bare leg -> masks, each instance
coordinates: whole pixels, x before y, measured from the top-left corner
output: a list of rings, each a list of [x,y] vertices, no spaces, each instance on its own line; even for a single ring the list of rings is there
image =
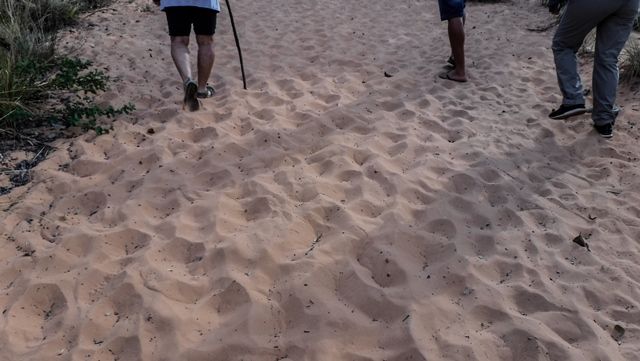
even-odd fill
[[[213,47],[213,36],[203,35],[197,35],[196,38],[198,45],[198,92],[206,92],[206,86],[211,73],[215,58]]]
[[[452,66],[455,67],[455,61],[453,52],[451,52],[450,55],[450,59],[453,60]],[[466,25],[466,14],[465,14],[462,19],[463,21],[463,26]]]
[[[464,49],[465,36],[464,31],[464,22],[463,18],[455,18],[448,21],[448,30],[449,36],[453,57],[455,61],[455,68],[447,75],[450,79],[458,81],[467,81],[466,72]]]
[[[171,37],[171,54],[175,65],[182,79],[185,89],[183,104],[186,107],[191,111],[195,111],[199,109],[200,105],[196,97],[197,87],[191,80],[192,78],[188,45],[189,45],[189,37],[186,36]]]
[[[175,65],[182,79],[183,83],[192,78],[188,45],[189,45],[189,36],[177,36],[175,37],[171,37],[171,54]]]

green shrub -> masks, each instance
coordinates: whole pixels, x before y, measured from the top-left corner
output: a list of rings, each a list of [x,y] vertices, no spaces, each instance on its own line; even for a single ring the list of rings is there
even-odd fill
[[[107,4],[111,0],[0,0],[0,127],[9,126],[16,128],[39,125],[44,122],[53,122],[68,126],[80,126],[86,128],[95,128],[99,117],[111,117],[132,111],[133,107],[129,105],[120,108],[100,107],[95,104],[94,97],[97,93],[106,90],[109,79],[103,72],[91,68],[91,62],[54,55],[55,35],[58,30],[75,22],[82,11],[99,8]]]
[[[66,126],[77,126],[87,129],[97,128],[97,120],[101,117],[113,118],[118,115],[130,113],[133,109],[133,105],[126,105],[120,108],[106,107],[101,107],[95,104],[94,96],[107,89],[109,78],[101,71],[91,68],[91,62],[78,59],[66,58],[54,58],[46,62],[36,62],[30,59],[18,62],[15,66],[15,76],[26,84],[20,88],[20,100],[2,122],[16,128],[23,126],[32,126],[45,122],[59,124]]]

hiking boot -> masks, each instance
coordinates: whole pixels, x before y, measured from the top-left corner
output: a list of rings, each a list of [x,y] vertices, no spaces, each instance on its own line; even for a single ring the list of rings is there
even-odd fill
[[[594,124],[594,127],[599,134],[604,138],[612,138],[613,134],[613,127],[615,123],[616,122],[612,122],[607,124],[602,125],[598,125]]]
[[[548,115],[552,119],[566,119],[572,116],[583,114],[587,111],[585,104],[567,105],[562,104],[559,109],[553,111]]]

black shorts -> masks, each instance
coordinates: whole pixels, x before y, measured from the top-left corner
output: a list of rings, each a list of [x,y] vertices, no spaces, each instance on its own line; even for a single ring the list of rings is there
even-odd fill
[[[174,7],[166,7],[164,10],[166,14],[170,36],[190,36],[192,24],[196,35],[214,35],[216,29],[217,19],[217,11],[205,8],[186,6],[178,6]]]
[[[464,17],[465,13],[465,0],[439,0],[439,4],[441,19],[443,21],[450,20],[456,18],[460,18]]]

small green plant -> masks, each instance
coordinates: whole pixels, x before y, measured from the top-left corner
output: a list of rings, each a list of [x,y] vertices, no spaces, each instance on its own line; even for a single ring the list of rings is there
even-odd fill
[[[24,60],[16,64],[16,76],[30,86],[21,89],[21,101],[29,106],[16,102],[11,112],[3,121],[14,127],[38,124],[44,122],[59,124],[66,126],[76,126],[88,129],[96,129],[99,117],[113,118],[118,115],[127,114],[135,110],[131,103],[119,108],[98,106],[95,102],[95,96],[100,92],[107,90],[107,86],[110,79],[101,70],[92,69],[92,63],[84,60],[63,57],[54,59],[45,63],[39,63],[32,60]]]
[[[82,128],[95,130],[99,134],[108,133],[108,129],[98,124],[98,120],[105,117],[111,119],[124,114],[129,114],[136,109],[131,103],[117,109],[112,106],[103,107],[96,105],[92,97],[82,97],[82,98],[67,102],[63,106],[58,114],[49,120],[56,122],[62,122],[66,125],[71,126],[77,126]]]

